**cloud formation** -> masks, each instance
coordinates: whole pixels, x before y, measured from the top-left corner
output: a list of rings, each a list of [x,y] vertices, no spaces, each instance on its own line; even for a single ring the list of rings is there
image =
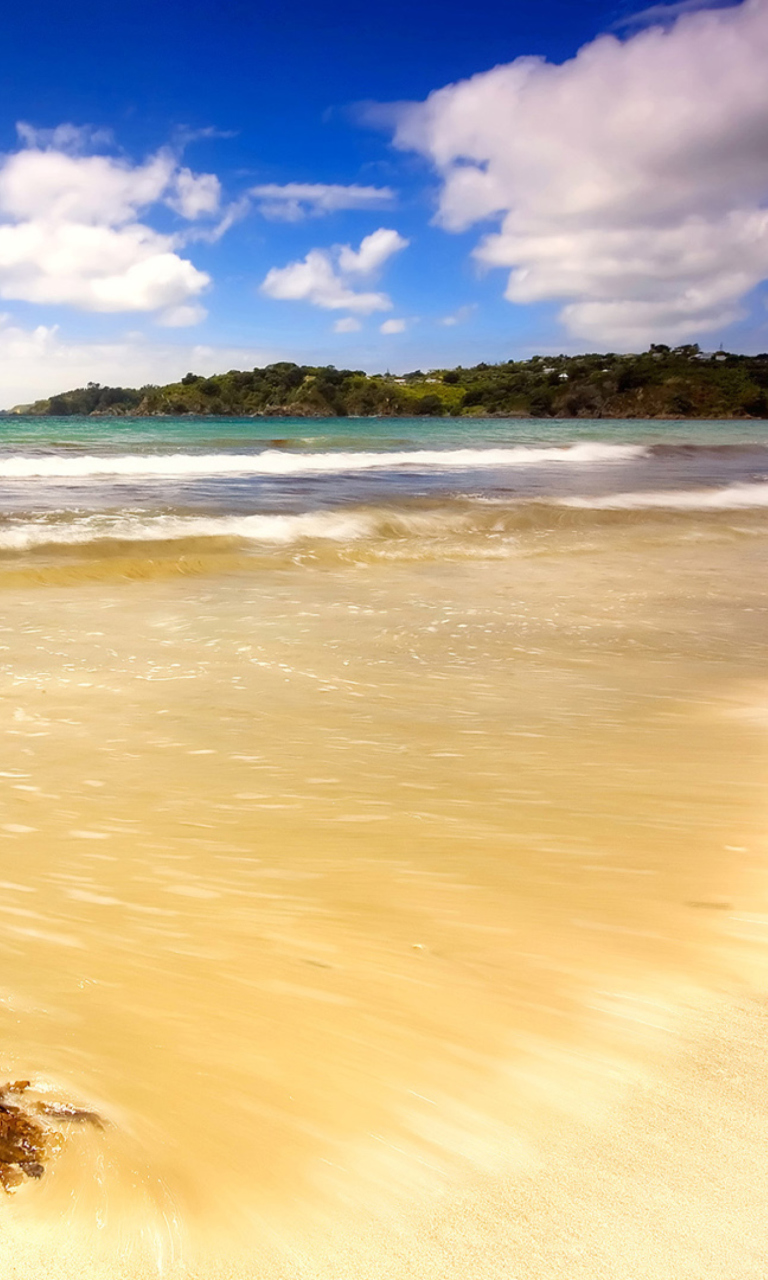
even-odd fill
[[[362,314],[391,309],[392,303],[387,294],[379,292],[356,292],[348,277],[371,275],[382,267],[388,258],[406,247],[409,242],[392,229],[380,228],[363,239],[357,251],[347,245],[335,246],[332,250],[311,249],[304,259],[289,264],[283,268],[271,268],[261,286],[262,292],[275,299],[306,302],[323,309],[344,309]]]
[[[205,314],[198,299],[211,280],[178,253],[184,236],[158,233],[140,219],[154,205],[166,205],[188,222],[217,213],[220,199],[219,180],[212,174],[195,175],[166,149],[139,165],[104,154],[81,154],[82,147],[94,143],[94,132],[66,125],[47,132],[20,125],[20,136],[27,146],[0,159],[0,298],[43,304],[65,304],[96,312],[159,312],[161,320],[172,325],[195,323]]]
[[[52,128],[38,128],[24,121],[20,121],[16,123],[17,135],[24,146],[34,148],[48,148],[77,154],[87,149],[95,149],[99,147],[108,147],[114,144],[114,136],[111,129],[98,129],[88,125],[78,126],[71,123],[64,123]]]
[[[406,248],[410,242],[395,230],[380,228],[362,239],[358,250],[354,250],[348,245],[341,246],[338,259],[340,270],[345,273],[366,276],[378,271],[390,257]]]
[[[334,322],[333,329],[334,333],[347,333],[356,332],[361,329],[361,322],[353,316],[340,318],[340,319]]]
[[[768,0],[748,0],[736,7],[682,14],[671,28],[651,27],[624,41],[602,35],[561,66],[525,57],[434,93],[423,103],[401,105],[397,112],[396,145],[427,155],[442,176],[437,222],[455,232],[489,219],[500,220],[500,231],[485,235],[474,253],[482,265],[510,269],[506,297],[517,304],[562,299],[561,319],[570,334],[617,347],[680,339],[718,329],[739,318],[742,298],[768,275],[768,96],[765,73],[768,62]]]
[[[220,207],[221,189],[218,178],[212,174],[195,175],[189,168],[180,168],[174,173],[169,193],[166,197],[166,203],[183,218],[192,221],[204,216],[216,215]]]
[[[406,320],[401,318],[392,318],[382,323],[380,327],[380,332],[384,335],[394,335],[399,334],[405,331],[407,326]]]
[[[264,216],[271,219],[286,221],[298,221],[308,216],[318,217],[338,211],[382,208],[392,204],[396,194],[388,187],[379,188],[371,186],[310,183],[289,183],[285,184],[261,184],[250,189],[249,195],[257,201],[256,208]]]

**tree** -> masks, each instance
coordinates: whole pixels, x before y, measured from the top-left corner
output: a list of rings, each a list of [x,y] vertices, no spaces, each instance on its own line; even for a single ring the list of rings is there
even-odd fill
[[[415,407],[416,414],[422,416],[441,416],[444,412],[444,406],[440,397],[434,394],[429,394],[419,398],[416,402]]]

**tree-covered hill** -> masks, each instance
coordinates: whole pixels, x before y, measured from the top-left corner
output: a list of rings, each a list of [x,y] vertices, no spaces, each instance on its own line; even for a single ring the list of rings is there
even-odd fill
[[[413,372],[399,376],[281,362],[248,371],[231,371],[208,378],[189,373],[177,383],[134,390],[91,384],[18,408],[12,412],[53,416],[100,415],[349,416],[460,416],[660,418],[699,418],[768,417],[768,354],[753,356],[703,352],[694,344],[673,348],[658,344],[639,355],[535,356],[530,360]]]

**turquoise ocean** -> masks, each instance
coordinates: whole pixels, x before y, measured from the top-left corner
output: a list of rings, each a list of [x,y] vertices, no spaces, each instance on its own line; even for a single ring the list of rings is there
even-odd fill
[[[109,550],[109,544],[177,542],[180,555],[187,544],[261,549],[327,543],[342,545],[412,535],[437,548],[436,539],[460,532],[475,544],[520,522],[548,524],[568,510],[718,510],[762,508],[768,500],[768,425],[762,422],[682,422],[438,419],[299,420],[18,418],[0,420],[0,555],[56,556],[73,547]]]

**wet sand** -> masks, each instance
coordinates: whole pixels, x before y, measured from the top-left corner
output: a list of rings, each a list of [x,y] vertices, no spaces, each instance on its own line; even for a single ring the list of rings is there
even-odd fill
[[[405,1277],[755,1277],[767,1242],[759,1211],[765,1131],[763,1106],[766,734],[764,533],[705,521],[692,537],[662,516],[652,523],[528,543],[506,560],[335,564],[139,581],[83,581],[3,592],[3,764],[0,838],[2,1075],[31,1076],[41,1095],[95,1107],[107,1120],[104,1131],[75,1133],[43,1179],[0,1205],[1,1275],[241,1277]]]
[[[768,1059],[768,1010],[765,999],[722,998],[690,1012],[684,1027],[677,1025],[673,1048],[653,1072],[625,1083],[619,1100],[575,1110],[569,1098],[566,1123],[548,1132],[512,1174],[470,1172],[429,1199],[427,1211],[419,1200],[388,1214],[360,1207],[335,1214],[316,1228],[268,1243],[265,1223],[258,1246],[240,1257],[226,1249],[205,1252],[195,1260],[153,1255],[152,1245],[133,1233],[117,1247],[84,1235],[72,1215],[31,1228],[29,1220],[4,1218],[2,1276],[45,1275],[58,1280],[86,1274],[94,1280],[144,1280],[157,1275],[235,1280],[265,1275],[278,1280],[399,1280],[404,1276],[488,1280],[511,1276],[534,1280],[562,1277],[589,1280],[596,1275],[618,1280],[723,1280],[757,1280],[765,1274],[765,1152],[768,1135],[764,1088]]]

